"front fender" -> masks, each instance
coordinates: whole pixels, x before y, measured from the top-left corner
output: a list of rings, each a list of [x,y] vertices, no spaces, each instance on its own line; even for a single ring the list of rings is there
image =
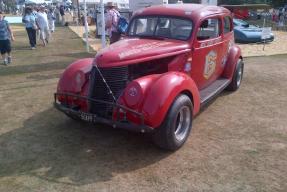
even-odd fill
[[[60,78],[58,85],[57,92],[60,93],[66,93],[64,92],[73,93],[77,93],[81,92],[84,85],[87,81],[88,80],[87,75],[91,70],[92,68],[93,58],[84,58],[86,59],[81,59],[76,61],[68,66],[63,73]]]
[[[140,89],[143,95],[141,100],[139,97],[140,103],[137,107],[139,111],[144,114],[145,124],[155,128],[159,127],[163,121],[170,107],[177,96],[182,93],[185,93],[190,96],[194,106],[193,114],[195,115],[199,112],[200,104],[200,98],[198,89],[194,81],[187,75],[183,73],[177,72],[170,72],[159,75],[154,75],[147,77],[142,78],[135,80],[142,88]],[[129,92],[129,85],[125,92]]]
[[[238,59],[242,59],[241,50],[239,46],[235,45],[230,49],[230,50],[226,64],[223,74],[223,78],[224,77],[231,80],[233,76],[233,74],[235,70],[235,68],[237,64]]]

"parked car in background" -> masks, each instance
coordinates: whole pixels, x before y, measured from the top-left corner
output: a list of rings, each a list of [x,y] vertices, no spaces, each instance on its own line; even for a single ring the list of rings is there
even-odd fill
[[[267,42],[272,42],[274,39],[274,34],[272,33],[271,32],[270,37],[264,40],[263,38],[262,40],[262,34],[263,28],[253,25],[251,25],[247,22],[243,20],[239,19],[233,19],[234,29],[234,33],[235,41],[239,43],[250,43]]]

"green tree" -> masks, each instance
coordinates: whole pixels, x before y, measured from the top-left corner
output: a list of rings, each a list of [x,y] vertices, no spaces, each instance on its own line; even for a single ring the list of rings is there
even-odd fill
[[[285,5],[287,5],[287,0],[272,0],[271,3],[273,7],[281,7]]]
[[[273,6],[274,7],[281,7],[287,4],[287,0],[218,0],[218,3],[221,4],[239,5],[242,4],[269,4]]]
[[[3,11],[9,11],[15,8],[17,4],[17,1],[15,0],[0,0],[0,4],[2,12]],[[2,4],[4,5],[6,6],[2,6]]]

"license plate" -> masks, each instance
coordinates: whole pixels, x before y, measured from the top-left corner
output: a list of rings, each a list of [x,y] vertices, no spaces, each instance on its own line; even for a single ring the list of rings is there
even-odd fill
[[[97,116],[93,114],[89,114],[81,112],[80,115],[81,120],[88,122],[95,122],[96,120],[96,118]]]

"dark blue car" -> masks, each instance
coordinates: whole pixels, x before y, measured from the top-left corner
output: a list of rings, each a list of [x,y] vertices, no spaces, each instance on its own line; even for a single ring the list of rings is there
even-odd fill
[[[264,42],[264,40],[264,39],[260,38],[262,37],[262,28],[252,25],[251,25],[245,21],[244,21],[240,19],[233,19],[234,27],[234,31],[235,41],[239,43],[253,43]],[[265,40],[265,42],[272,42],[274,40],[274,36],[273,33],[271,33],[269,38]]]

